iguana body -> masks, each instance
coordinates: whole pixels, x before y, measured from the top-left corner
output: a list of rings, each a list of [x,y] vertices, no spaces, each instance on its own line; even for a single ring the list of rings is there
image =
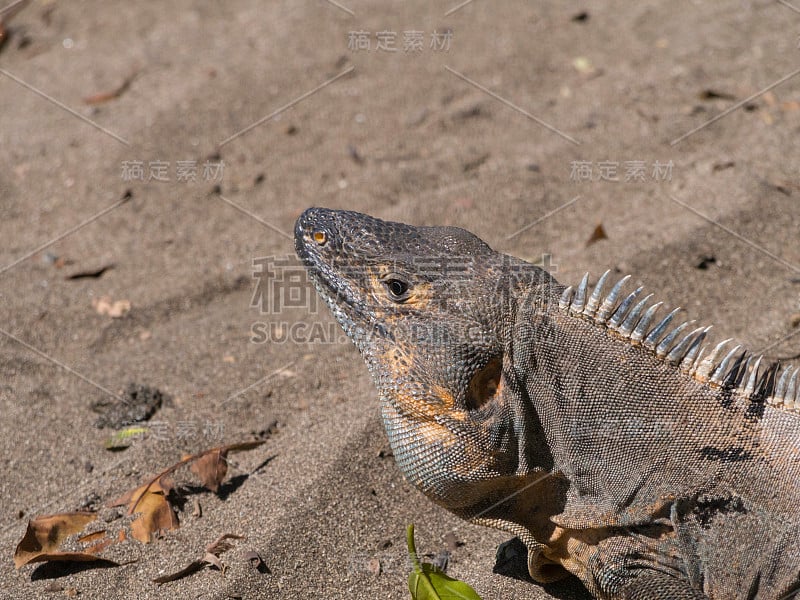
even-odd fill
[[[407,478],[431,499],[466,520],[503,529],[520,537],[529,548],[529,572],[542,583],[575,573],[598,598],[786,598],[800,590],[800,388],[796,369],[765,365],[728,344],[703,345],[707,329],[676,328],[640,290],[627,294],[604,277],[592,289],[586,276],[577,289],[565,288],[540,268],[496,252],[466,230],[448,227],[412,227],[351,212],[308,209],[296,224],[296,247],[318,290],[364,358],[380,393],[383,419],[397,462]]]

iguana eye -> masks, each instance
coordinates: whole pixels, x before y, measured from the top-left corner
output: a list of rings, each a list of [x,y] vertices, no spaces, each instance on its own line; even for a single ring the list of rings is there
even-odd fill
[[[405,281],[395,278],[390,278],[383,281],[386,288],[390,299],[396,302],[402,302],[408,298],[409,285]]]
[[[321,230],[314,231],[312,236],[315,242],[319,245],[323,245],[327,242],[327,237],[325,232]]]

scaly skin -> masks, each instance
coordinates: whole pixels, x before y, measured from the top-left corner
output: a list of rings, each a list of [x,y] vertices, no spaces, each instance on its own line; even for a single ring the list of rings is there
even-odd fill
[[[778,367],[761,369],[753,362],[708,360],[704,370],[699,352],[704,333],[692,332],[678,349],[684,332],[658,351],[630,331],[639,322],[644,336],[654,329],[636,309],[609,298],[609,318],[600,316],[604,308],[588,307],[580,287],[574,296],[544,271],[521,260],[497,253],[468,231],[447,227],[419,227],[382,221],[359,213],[313,208],[298,218],[295,231],[296,249],[323,299],[363,356],[379,392],[383,419],[397,462],[407,479],[434,501],[466,520],[511,531],[528,545],[530,575],[542,583],[575,573],[598,598],[785,598],[800,587],[800,414],[781,402],[791,371],[777,384]]]

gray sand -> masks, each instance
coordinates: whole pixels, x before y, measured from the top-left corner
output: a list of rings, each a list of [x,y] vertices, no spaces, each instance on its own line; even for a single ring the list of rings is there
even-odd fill
[[[716,339],[732,336],[772,357],[798,355],[800,343],[790,317],[800,310],[800,224],[797,141],[800,130],[800,77],[790,80],[671,146],[678,138],[797,69],[800,15],[777,2],[672,3],[666,2],[523,3],[475,1],[446,17],[457,3],[345,3],[354,16],[326,2],[57,3],[35,0],[14,19],[0,58],[0,421],[3,598],[63,597],[52,586],[78,590],[81,598],[407,598],[404,527],[414,521],[420,552],[439,552],[449,531],[464,544],[452,552],[450,573],[471,583],[486,598],[553,598],[539,586],[492,574],[496,548],[508,535],[459,522],[408,485],[387,453],[375,392],[355,349],[340,337],[324,307],[302,297],[311,287],[291,288],[301,296],[274,306],[274,279],[262,278],[262,308],[250,306],[259,281],[253,278],[253,259],[293,255],[290,234],[295,218],[309,205],[341,207],[420,224],[450,224],[469,228],[499,250],[534,260],[551,253],[560,280],[575,283],[585,271],[618,270],[703,323],[715,323]],[[193,494],[179,515],[182,526],[149,545],[129,542],[106,552],[124,567],[56,571],[30,565],[14,571],[11,557],[31,515],[77,509],[91,493],[110,500],[189,452],[248,439],[277,420],[278,430],[257,450],[234,455],[230,474],[239,485],[222,499],[208,492]],[[152,385],[174,398],[153,416],[155,434],[116,454],[103,448],[109,429],[96,429],[92,403],[123,391],[130,382]],[[227,572],[208,570],[160,587],[150,581],[195,559],[216,536],[228,532],[248,536],[222,557]],[[318,325],[272,342],[254,343],[250,329],[258,323]],[[120,319],[96,313],[93,299],[129,300],[132,309]],[[218,148],[220,143],[350,68],[341,78]],[[115,89],[134,71],[138,74],[118,98],[91,107],[83,98]],[[370,31],[371,51],[347,49],[352,31]],[[421,52],[403,52],[404,31],[423,31]],[[378,31],[396,31],[395,53],[375,49]],[[131,199],[45,248],[41,247],[127,196]],[[449,51],[430,47],[431,33],[453,30]],[[259,552],[271,572],[259,574],[244,558],[251,549]],[[583,598],[574,582],[550,590],[562,598]],[[609,238],[586,247],[586,240],[599,222]],[[471,84],[482,85],[528,113],[532,119]],[[100,277],[67,278],[111,263]],[[379,576],[367,569],[374,557],[382,562]],[[202,517],[191,517],[194,497],[202,505]]]

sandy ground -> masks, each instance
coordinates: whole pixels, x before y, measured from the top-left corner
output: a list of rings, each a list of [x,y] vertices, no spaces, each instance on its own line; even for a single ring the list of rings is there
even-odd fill
[[[800,344],[791,316],[800,311],[799,104],[800,13],[780,2],[472,2],[446,15],[457,3],[341,1],[352,14],[328,2],[33,2],[12,21],[0,58],[0,538],[0,598],[56,597],[75,589],[81,598],[407,598],[404,528],[415,522],[420,552],[438,553],[450,532],[462,544],[452,550],[449,573],[470,582],[486,598],[586,598],[576,581],[547,588],[492,573],[496,548],[508,535],[459,522],[406,484],[390,456],[367,370],[305,284],[264,274],[294,254],[290,234],[295,218],[309,205],[341,207],[420,224],[453,224],[472,230],[497,249],[533,260],[549,253],[562,282],[610,268],[629,273],[671,306],[682,305],[696,318],[772,357],[797,356]],[[105,568],[12,567],[12,555],[30,516],[97,505],[124,492],[189,452],[250,439],[261,432],[265,445],[234,457],[233,482],[220,496],[196,491],[180,511],[181,528],[148,545],[129,542],[107,552],[124,566]],[[154,386],[173,398],[152,417],[152,434],[117,454],[103,448],[111,430],[97,428],[93,404],[122,393],[130,382]],[[150,581],[198,557],[205,545],[225,531],[248,536],[222,557],[227,572],[208,570],[160,587]],[[95,305],[101,297],[131,303],[121,318],[98,314]],[[129,86],[109,101],[87,105],[85,98],[113,91],[135,72]],[[376,46],[381,31],[395,33],[395,53]],[[269,572],[255,571],[245,557],[250,550],[262,555]],[[404,48],[408,31],[422,31],[422,49]],[[608,239],[585,245],[599,223]],[[69,278],[109,266],[100,276]],[[203,516],[191,516],[197,498]]]

